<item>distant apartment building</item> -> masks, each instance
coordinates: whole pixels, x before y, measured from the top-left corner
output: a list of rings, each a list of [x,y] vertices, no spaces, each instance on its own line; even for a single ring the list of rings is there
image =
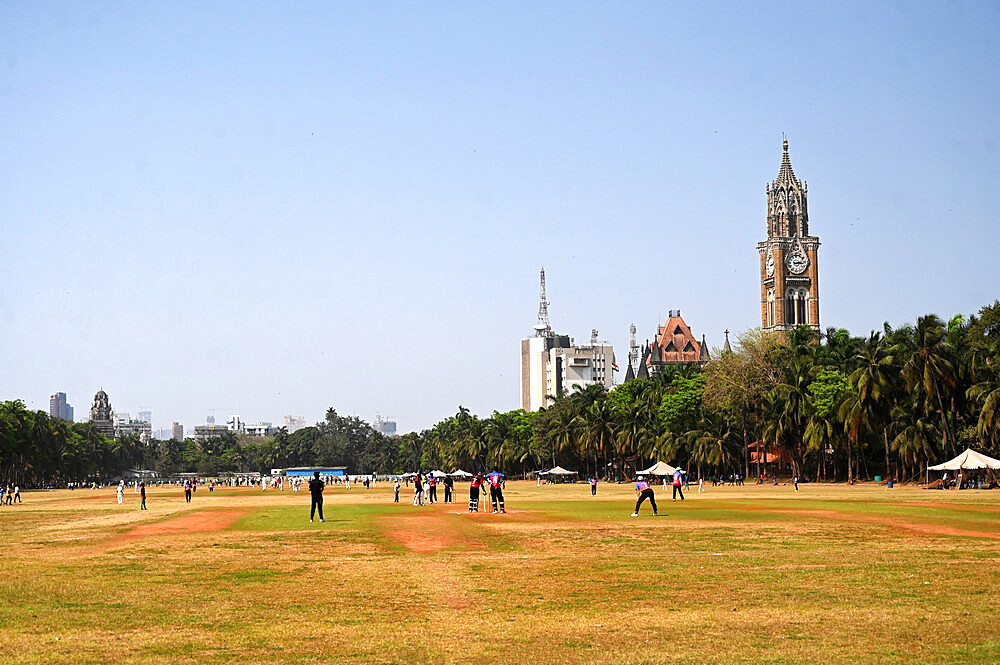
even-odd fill
[[[225,425],[209,424],[197,425],[194,427],[193,438],[196,442],[202,442],[212,438],[221,436],[226,433],[230,432],[229,427]]]
[[[260,437],[273,436],[277,434],[280,430],[280,428],[273,426],[271,422],[263,422],[245,425],[243,431],[250,436]]]
[[[73,422],[74,417],[74,410],[72,406],[68,404],[65,392],[58,392],[50,396],[49,413],[50,418],[57,418]]]
[[[150,441],[152,437],[152,428],[150,423],[146,421],[132,418],[129,413],[115,413],[113,419],[115,432],[115,436],[120,436],[137,435],[141,441],[146,442]]]
[[[304,417],[299,416],[285,415],[283,419],[283,426],[289,434],[309,426]]]
[[[177,441],[184,441],[184,429],[182,425],[174,421],[171,426],[171,438]]]
[[[152,412],[148,410],[142,410],[144,411],[139,411],[137,416],[137,420],[152,424]]]
[[[391,420],[383,419],[380,415],[376,415],[374,425],[374,429],[381,433],[383,436],[390,437],[396,436],[397,432],[397,425],[395,421]]]
[[[230,431],[237,433],[241,433],[245,431],[245,424],[242,419],[240,415],[231,415],[227,421],[227,426]]]

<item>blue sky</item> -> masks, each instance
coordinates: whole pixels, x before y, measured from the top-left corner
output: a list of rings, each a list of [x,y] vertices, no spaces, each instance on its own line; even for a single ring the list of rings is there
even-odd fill
[[[482,415],[518,407],[518,344],[536,322],[539,267],[546,267],[553,326],[581,341],[596,327],[625,361],[629,323],[648,339],[670,309],[680,309],[696,335],[721,346],[724,329],[740,331],[760,324],[757,242],[766,235],[764,185],[776,176],[785,132],[796,174],[809,182],[811,231],[820,237],[821,322],[860,333],[927,314],[969,314],[1000,296],[997,82],[1000,78],[1000,6],[995,3],[290,3],[4,3],[0,6],[0,209],[4,240],[0,248],[0,397],[46,409],[49,394],[65,390],[81,419],[102,385],[118,411],[153,410],[154,427],[201,423],[211,408],[255,422],[295,414],[317,421],[328,407],[372,421],[376,413],[396,419],[402,432],[427,427],[464,405]]]

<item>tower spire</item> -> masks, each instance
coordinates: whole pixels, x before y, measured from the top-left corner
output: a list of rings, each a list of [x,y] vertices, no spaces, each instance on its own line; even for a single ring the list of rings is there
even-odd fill
[[[788,149],[788,141],[783,133],[783,154],[778,176],[776,183],[797,183],[790,161]]]
[[[538,321],[535,327],[536,336],[546,336],[551,330],[548,311],[548,303],[546,295],[545,271],[543,267],[540,271],[540,300],[538,314]]]

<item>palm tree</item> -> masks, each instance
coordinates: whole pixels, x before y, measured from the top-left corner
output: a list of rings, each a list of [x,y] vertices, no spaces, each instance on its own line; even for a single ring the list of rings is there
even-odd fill
[[[981,407],[976,428],[977,434],[981,442],[993,452],[1000,447],[1000,373],[994,365],[992,376],[970,387],[967,392],[969,400],[974,402]]]
[[[697,465],[698,478],[702,477],[701,464],[705,463],[717,468],[725,469],[731,466],[734,461],[738,463],[738,457],[733,445],[734,441],[734,433],[728,422],[720,415],[705,415],[702,419],[700,428],[689,433],[691,456]]]
[[[792,362],[784,382],[775,387],[775,392],[780,401],[780,412],[774,425],[769,431],[772,436],[772,443],[786,447],[792,458],[794,474],[798,477],[802,478],[805,453],[803,442],[805,426],[810,414],[812,405],[809,395],[809,385],[812,380],[813,364],[806,357],[795,357]]]
[[[613,447],[616,440],[616,425],[611,408],[606,399],[594,402],[577,417],[580,434],[581,453],[592,455],[595,460],[595,474],[596,472],[596,460],[599,453],[604,453]],[[619,461],[622,456],[618,455]]]
[[[902,406],[894,409],[894,427],[897,433],[890,443],[891,447],[899,455],[901,463],[911,465],[911,477],[919,474],[919,466],[926,466],[928,462],[934,458],[936,450],[936,444],[940,439],[940,432],[934,422],[933,416],[927,418],[924,409],[915,403],[906,408]]]
[[[896,387],[899,372],[895,362],[894,350],[879,333],[873,331],[861,351],[853,358],[857,367],[848,379],[857,396],[858,408],[866,412],[860,420],[872,425],[873,432],[882,429],[884,439],[887,477],[892,478],[889,451],[889,444],[887,424],[892,396]]]
[[[936,413],[940,414],[941,427],[944,438],[943,446],[955,453],[953,438],[948,421],[944,401],[957,386],[954,366],[951,360],[952,347],[946,338],[947,334],[943,322],[935,315],[918,317],[914,331],[912,354],[903,367],[903,376],[906,382],[907,390],[911,392],[918,388],[922,391],[925,411],[929,414]]]
[[[631,456],[642,455],[648,448],[647,444],[652,438],[650,428],[650,417],[651,411],[645,407],[642,403],[634,402],[626,408],[624,414],[619,415],[615,440],[615,453],[620,458]]]

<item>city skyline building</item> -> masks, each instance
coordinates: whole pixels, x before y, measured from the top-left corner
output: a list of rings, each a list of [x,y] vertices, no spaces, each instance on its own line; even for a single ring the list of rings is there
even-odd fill
[[[390,437],[396,436],[397,432],[397,425],[394,420],[384,419],[377,413],[373,426],[375,430],[380,432],[383,436]]]
[[[536,411],[549,403],[552,397],[579,387],[600,384],[610,391],[614,385],[613,368],[615,361],[613,345],[597,343],[597,330],[592,331],[590,344],[577,346],[569,336],[556,334],[551,328],[546,291],[545,272],[543,267],[540,272],[540,297],[537,323],[534,327],[534,335],[520,342],[521,408],[527,411]]]
[[[309,425],[303,416],[294,416],[289,414],[283,417],[283,426],[289,434],[293,433],[298,430],[306,427]]]
[[[171,426],[171,438],[177,441],[184,441],[184,429],[183,425],[175,421]]]
[[[114,431],[116,437],[120,436],[137,435],[144,442],[150,441],[152,437],[152,425],[147,421],[131,417],[130,413],[123,412],[121,413],[113,413]]]
[[[49,407],[49,414],[50,418],[57,418],[73,422],[74,418],[74,410],[72,406],[68,404],[66,393],[62,392],[58,392],[50,396]]]

